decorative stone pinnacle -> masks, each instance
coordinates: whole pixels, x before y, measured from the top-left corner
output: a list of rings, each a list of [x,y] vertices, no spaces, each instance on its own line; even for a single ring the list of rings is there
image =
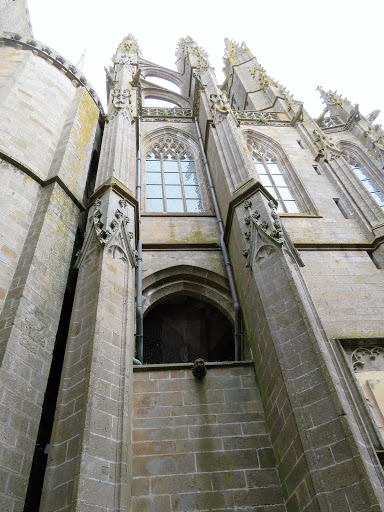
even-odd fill
[[[209,58],[207,52],[201,47],[189,36],[185,38],[180,38],[176,54],[180,56],[182,55],[187,56],[195,56],[197,59],[197,63],[199,67],[210,67]]]
[[[122,64],[130,61],[130,58],[136,58],[141,55],[140,49],[138,43],[136,39],[132,34],[128,34],[122,41],[119,45],[114,56],[113,55],[112,61],[116,64]]]
[[[224,38],[225,46],[225,53],[223,58],[224,64],[223,70],[226,76],[229,76],[231,73],[231,67],[236,64],[240,64],[244,62],[254,58],[253,54],[251,52],[244,41],[240,44],[228,38]]]

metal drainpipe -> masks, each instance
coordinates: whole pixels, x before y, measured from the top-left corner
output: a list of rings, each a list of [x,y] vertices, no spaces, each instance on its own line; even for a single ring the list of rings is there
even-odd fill
[[[195,117],[195,123],[198,135],[201,151],[203,157],[204,165],[208,181],[217,221],[220,229],[220,243],[225,265],[228,280],[233,303],[235,316],[234,329],[235,353],[235,360],[237,361],[241,360],[242,333],[241,332],[241,308],[238,296],[231,263],[227,247],[224,238],[224,226],[219,207],[210,171],[205,152],[197,117]]]
[[[136,280],[136,352],[137,358],[133,359],[134,364],[143,364],[143,317],[142,294],[142,251],[141,228],[141,118],[140,116],[137,117],[138,145],[136,163],[137,167],[136,178],[136,197],[138,205],[138,234],[137,251],[138,255],[137,257]]]

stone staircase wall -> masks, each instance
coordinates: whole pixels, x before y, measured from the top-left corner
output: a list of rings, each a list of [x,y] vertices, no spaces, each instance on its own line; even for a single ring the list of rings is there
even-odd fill
[[[205,378],[201,382],[194,378],[189,368],[169,365],[166,370],[156,366],[135,368],[133,393],[134,407],[132,456],[133,454],[131,512],[144,512],[232,511],[285,512],[284,502],[259,391],[256,384],[253,367],[247,363],[211,363]]]

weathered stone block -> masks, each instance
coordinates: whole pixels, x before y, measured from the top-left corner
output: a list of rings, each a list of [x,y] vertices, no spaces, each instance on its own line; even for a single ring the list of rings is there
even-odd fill
[[[135,476],[143,476],[160,475],[175,474],[190,473],[195,471],[195,457],[191,454],[168,454],[170,455],[154,456],[135,456],[132,458]]]

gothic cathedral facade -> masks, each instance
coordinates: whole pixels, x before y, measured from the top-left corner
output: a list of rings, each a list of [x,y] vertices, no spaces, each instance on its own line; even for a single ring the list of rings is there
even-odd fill
[[[0,11],[0,166],[1,170],[0,233],[0,510],[6,512],[241,512],[375,512],[384,511],[384,132],[375,122],[377,111],[368,115],[336,93],[318,88],[326,108],[316,120],[263,68],[246,45],[225,40],[225,82],[219,86],[206,53],[190,36],[179,40],[174,71],[142,58],[137,40],[129,34],[118,47],[107,72],[108,106],[106,114],[88,79],[62,55],[34,38],[24,0],[3,1]],[[147,107],[149,97],[173,103],[170,107]],[[152,77],[173,83],[178,92],[158,84]]]

